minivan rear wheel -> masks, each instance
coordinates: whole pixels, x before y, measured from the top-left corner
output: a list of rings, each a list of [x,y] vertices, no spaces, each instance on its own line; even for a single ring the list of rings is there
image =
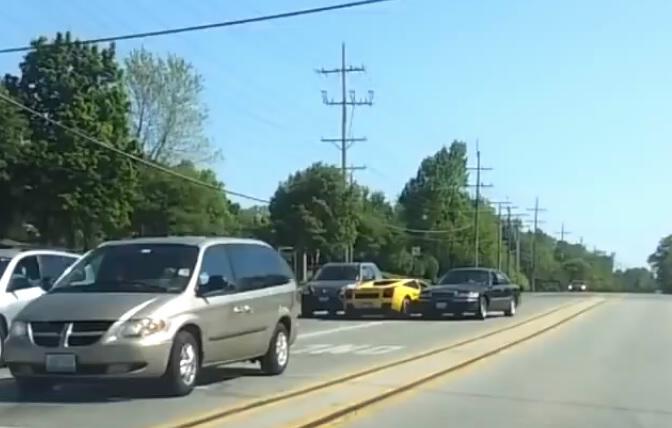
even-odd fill
[[[200,353],[197,341],[191,333],[187,331],[179,331],[174,339],[169,358],[168,366],[163,378],[164,385],[168,394],[175,396],[182,396],[187,395],[192,392],[196,385],[196,381],[200,370]]]
[[[281,322],[276,327],[266,354],[260,359],[261,367],[262,372],[269,375],[277,375],[283,373],[287,366],[289,361],[289,335],[286,327]]]

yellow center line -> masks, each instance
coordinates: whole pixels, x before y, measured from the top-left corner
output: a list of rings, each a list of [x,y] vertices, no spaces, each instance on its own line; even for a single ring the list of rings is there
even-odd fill
[[[302,421],[289,423],[283,428],[308,428],[329,427],[344,422],[344,419],[350,416],[358,416],[362,410],[366,410],[372,406],[405,393],[411,392],[419,387],[438,380],[452,373],[468,368],[474,364],[545,333],[562,325],[580,316],[604,303],[606,299],[600,299],[580,310],[562,318],[545,327],[510,342],[504,344],[448,367],[439,370],[399,386],[390,388],[383,392],[337,408],[333,408],[310,416]]]
[[[207,413],[203,412],[187,417],[180,421],[173,421],[158,425],[153,428],[188,428],[201,427],[211,422],[220,422],[231,416],[260,410],[270,405],[304,395],[311,394],[342,383],[347,382],[400,365],[434,355],[444,351],[478,341],[483,339],[530,323],[553,314],[569,307],[580,305],[582,302],[569,302],[557,306],[549,310],[527,318],[517,323],[490,330],[484,333],[470,338],[464,339],[426,351],[422,352],[380,365],[375,366],[348,374],[338,376],[329,380],[318,382],[312,385],[306,386],[260,399],[254,399],[219,410]]]

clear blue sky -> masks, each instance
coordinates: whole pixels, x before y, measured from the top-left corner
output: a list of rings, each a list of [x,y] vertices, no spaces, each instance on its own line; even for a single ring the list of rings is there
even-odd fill
[[[496,186],[485,193],[494,200],[508,198],[521,208],[531,207],[537,194],[545,209],[543,229],[556,233],[564,220],[572,241],[582,237],[588,246],[616,252],[620,266],[642,265],[661,236],[672,232],[672,201],[667,196],[667,183],[672,182],[670,163],[672,127],[672,1],[564,0],[558,1],[481,1],[400,0],[359,9],[248,26],[119,43],[120,56],[143,44],[151,50],[176,53],[190,60],[204,76],[207,89],[206,102],[210,110],[208,133],[226,157],[214,167],[230,189],[267,198],[288,174],[315,161],[339,162],[338,152],[318,139],[339,135],[339,111],[322,105],[320,89],[337,90],[337,81],[315,75],[314,68],[338,66],[341,40],[347,43],[350,63],[367,65],[368,74],[351,78],[351,85],[362,93],[375,89],[375,106],[355,111],[353,134],[370,138],[351,149],[352,162],[369,166],[356,179],[395,198],[407,179],[415,173],[420,160],[457,138],[469,142],[472,155],[478,138],[484,164],[496,168],[483,177]],[[27,0],[5,4],[0,18],[1,47],[26,44],[34,36],[68,30],[83,38],[204,23],[284,10],[332,4],[341,0],[218,0],[198,1],[176,0],[69,0]],[[15,72],[20,55],[0,56],[1,72]]]

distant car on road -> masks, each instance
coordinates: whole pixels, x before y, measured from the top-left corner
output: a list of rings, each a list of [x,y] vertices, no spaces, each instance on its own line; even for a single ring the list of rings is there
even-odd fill
[[[383,279],[383,275],[376,264],[367,262],[355,262],[353,263],[327,263],[320,268],[312,280],[302,287],[302,298],[301,311],[302,317],[311,317],[317,312],[326,312],[329,316],[345,310],[344,303],[344,297],[345,289],[353,288],[364,282]]]
[[[418,308],[425,316],[436,317],[448,314],[460,316],[466,313],[472,314],[479,319],[485,319],[490,311],[503,311],[506,316],[514,316],[520,301],[520,287],[512,283],[508,277],[502,272],[494,269],[480,268],[461,268],[451,270],[441,277],[437,285],[429,287],[421,292],[418,303]]]
[[[588,290],[588,286],[586,282],[584,281],[576,280],[570,282],[567,287],[568,291],[580,292],[584,292]]]
[[[21,246],[16,248],[6,247],[0,249],[0,365],[3,360],[3,345],[14,317],[31,301],[45,293],[53,284],[56,279],[73,263],[79,258],[79,254],[27,246]]]
[[[297,335],[299,302],[295,279],[290,268],[278,252],[264,242],[247,239],[216,237],[163,237],[134,239],[108,242],[89,252],[64,273],[49,292],[28,304],[14,319],[6,345],[6,361],[21,393],[30,393],[47,389],[53,383],[67,381],[90,381],[152,379],[160,383],[164,392],[170,395],[187,395],[193,390],[201,367],[246,360],[258,361],[264,374],[281,374],[288,365],[290,348]]]
[[[346,289],[345,293],[346,315],[352,316],[382,314],[383,315],[393,315],[409,316],[412,310],[412,306],[418,299],[422,290],[427,288],[428,284],[421,280],[408,278],[406,279],[381,279],[364,283],[352,289]]]

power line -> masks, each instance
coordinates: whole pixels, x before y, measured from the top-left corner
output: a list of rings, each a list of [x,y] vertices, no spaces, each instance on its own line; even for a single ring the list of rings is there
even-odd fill
[[[60,122],[50,118],[45,113],[41,113],[1,93],[0,94],[0,99],[13,105],[51,124],[67,131],[89,142],[132,160],[150,168],[169,174],[197,185],[222,192],[228,195],[263,203],[269,203],[268,200],[259,198],[242,193],[224,189],[217,186],[180,173],[171,169],[138,156],[126,152],[118,148],[89,136],[79,129],[65,125]]]
[[[104,37],[79,41],[75,42],[81,44],[92,44],[135,39],[161,36],[189,32],[200,31],[217,28],[235,26],[273,20],[290,18],[305,15],[321,13],[337,10],[357,7],[384,2],[391,0],[364,0],[360,1],[339,4],[315,8],[273,14],[222,22],[192,26],[146,32]],[[17,47],[0,49],[0,54],[21,52],[33,50],[34,46],[23,46]],[[52,45],[48,44],[40,47]]]
[[[269,203],[269,200],[252,196],[242,193],[224,189],[211,184],[180,173],[171,169],[138,156],[126,152],[109,144],[96,139],[86,134],[82,131],[76,128],[65,125],[60,122],[50,118],[45,114],[39,112],[1,93],[0,94],[0,99],[13,105],[51,124],[67,131],[89,142],[151,168],[184,180],[193,184],[230,195],[262,203]],[[448,233],[462,230],[460,229],[446,230],[424,229],[415,229],[405,228],[381,222],[386,227],[412,233]]]

